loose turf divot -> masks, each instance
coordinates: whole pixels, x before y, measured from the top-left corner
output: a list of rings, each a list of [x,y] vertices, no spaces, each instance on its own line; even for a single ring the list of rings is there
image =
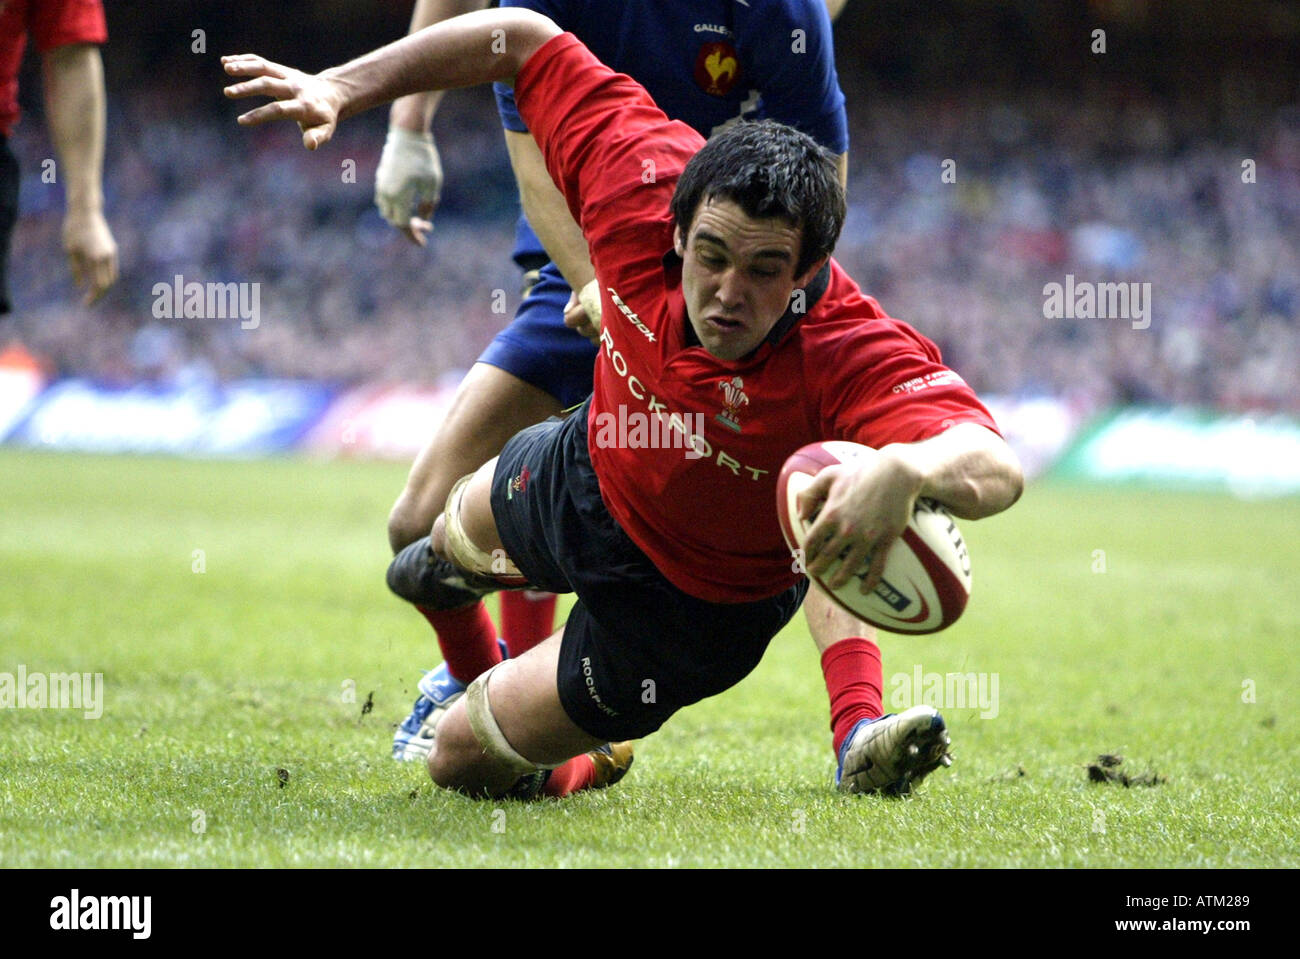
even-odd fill
[[[1111,754],[1100,754],[1096,761],[1087,765],[1087,772],[1090,781],[1096,783],[1118,782],[1125,787],[1136,786],[1155,786],[1168,782],[1167,777],[1158,775],[1153,769],[1131,776],[1118,768],[1124,761],[1122,756]]]

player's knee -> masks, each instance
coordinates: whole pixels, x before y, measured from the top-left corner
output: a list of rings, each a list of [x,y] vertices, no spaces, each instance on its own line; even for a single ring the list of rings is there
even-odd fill
[[[502,546],[491,503],[491,491],[496,460],[493,459],[473,475],[466,483],[461,496],[456,502],[458,511],[457,521],[469,541],[487,553]],[[452,505],[453,498],[449,496],[448,505]]]
[[[427,768],[432,781],[440,787],[462,792],[475,797],[486,796],[486,784],[482,781],[481,770],[483,754],[465,717],[464,710],[454,707],[439,724],[437,737],[427,760]]]
[[[493,579],[500,586],[523,585],[527,582],[518,568],[505,553],[495,526],[488,497],[489,476],[486,481],[481,473],[462,478],[453,488],[448,498],[446,510],[435,522],[430,538],[430,544],[435,553],[461,569]]]
[[[462,792],[474,798],[511,796],[515,798],[534,798],[545,784],[545,767],[527,759],[516,751],[505,738],[495,717],[488,693],[489,679],[495,668],[472,682],[463,697],[455,703],[439,724],[435,743],[428,760],[428,770],[432,780],[441,787]]]
[[[427,759],[427,769],[432,781],[441,788],[454,789],[459,785],[463,764],[459,759],[458,752],[451,742],[448,717],[439,724],[444,728],[436,739]]]

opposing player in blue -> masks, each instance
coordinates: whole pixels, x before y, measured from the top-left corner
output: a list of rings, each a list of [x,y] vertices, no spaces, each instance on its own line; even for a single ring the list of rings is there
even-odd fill
[[[830,21],[844,0],[506,0],[500,5],[532,8],[575,34],[605,63],[643,83],[662,110],[706,135],[745,119],[773,118],[806,132],[838,157],[841,183],[847,176],[847,119],[834,65]],[[388,520],[390,544],[399,561],[407,547],[428,535],[455,482],[491,459],[516,432],[579,403],[591,392],[599,309],[587,245],[516,108],[510,87],[498,85],[497,100],[523,206],[514,258],[525,274],[525,295],[512,324],[500,333],[463,380],[446,418],[416,461]],[[497,663],[505,652],[516,657],[551,634],[554,596],[502,593],[502,645],[481,601],[467,590],[463,598],[402,593],[420,609],[437,633],[445,663],[423,676],[415,708],[394,737],[393,756],[406,761],[428,758],[438,720],[473,680]],[[804,607],[826,676],[840,780],[870,762],[881,705],[882,669],[873,631],[813,589]],[[387,220],[421,246],[426,242],[441,186],[441,167],[429,128],[442,93],[402,97],[391,107],[389,132],[377,174],[376,203]],[[591,753],[590,771],[552,785],[562,791],[607,785],[623,775],[632,755],[625,743]],[[417,0],[410,32],[486,5],[480,0]],[[646,155],[641,164],[647,183],[655,177],[655,157]]]

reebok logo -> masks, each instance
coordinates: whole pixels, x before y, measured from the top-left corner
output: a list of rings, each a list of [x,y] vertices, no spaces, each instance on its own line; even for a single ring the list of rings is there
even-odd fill
[[[613,288],[607,288],[615,305],[644,336],[651,342],[657,342],[654,334],[644,323],[635,312],[630,309]]]

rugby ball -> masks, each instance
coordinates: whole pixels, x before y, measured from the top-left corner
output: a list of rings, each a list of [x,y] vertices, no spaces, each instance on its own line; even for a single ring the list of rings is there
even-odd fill
[[[967,548],[952,516],[938,502],[918,496],[909,525],[890,549],[880,585],[870,594],[860,593],[861,582],[867,571],[867,563],[839,590],[829,590],[822,578],[814,577],[839,605],[857,617],[880,628],[899,633],[922,634],[940,631],[956,621],[966,606],[971,591],[971,568]],[[804,520],[799,517],[797,498],[825,466],[851,463],[872,448],[848,441],[823,441],[802,447],[784,463],[777,484],[777,512],[785,539],[796,558],[801,558],[805,537],[815,518]],[[839,568],[837,563],[830,568],[827,579]]]

